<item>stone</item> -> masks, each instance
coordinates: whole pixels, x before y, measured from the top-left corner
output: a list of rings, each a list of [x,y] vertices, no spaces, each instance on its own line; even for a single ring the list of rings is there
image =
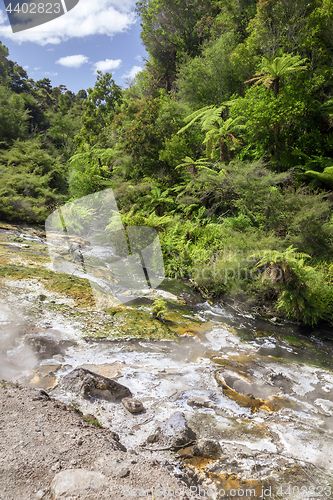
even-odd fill
[[[209,408],[213,406],[215,404],[204,395],[195,395],[187,399],[187,404],[192,407],[198,407],[198,408],[202,407]]]
[[[107,484],[107,479],[103,474],[83,469],[69,469],[56,474],[51,483],[51,493],[55,500],[72,496],[84,495],[102,490]]]
[[[52,358],[55,355],[62,354],[63,352],[59,342],[56,337],[49,335],[47,336],[32,334],[25,336],[24,342],[25,346],[29,347],[37,357],[40,360]]]
[[[143,406],[142,402],[134,398],[128,398],[128,397],[122,399],[122,403],[127,410],[132,413],[137,413],[143,410],[144,407]]]
[[[210,439],[203,439],[203,438],[198,440],[194,448],[194,453],[196,456],[200,456],[204,458],[216,458],[220,457],[222,453],[222,449],[220,444],[218,441]]]
[[[183,412],[178,411],[172,415],[169,419],[158,427],[153,435],[148,437],[147,442],[157,444],[156,448],[178,449],[189,445],[196,439],[196,435],[189,427]]]
[[[96,398],[101,398],[110,401],[116,401],[125,397],[131,397],[131,393],[129,389],[113,380],[83,368],[76,368],[65,376],[62,380],[61,384],[64,388],[80,395],[85,399]]]
[[[182,449],[178,450],[177,455],[182,458],[193,458],[194,454],[194,446],[187,446],[189,447],[181,448]]]

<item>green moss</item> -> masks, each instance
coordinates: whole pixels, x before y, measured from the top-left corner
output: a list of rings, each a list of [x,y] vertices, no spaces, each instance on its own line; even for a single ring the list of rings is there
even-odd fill
[[[99,422],[97,418],[92,415],[88,414],[83,416],[83,420],[89,424],[94,426],[97,427],[103,427],[101,423]]]
[[[3,278],[13,280],[23,280],[36,279],[41,282],[42,282],[46,289],[52,292],[64,294],[73,299],[79,307],[86,306],[93,306],[94,300],[89,282],[88,280],[69,276],[69,275],[52,271],[45,268],[39,268],[31,266],[16,265],[3,263],[0,263],[0,278]]]

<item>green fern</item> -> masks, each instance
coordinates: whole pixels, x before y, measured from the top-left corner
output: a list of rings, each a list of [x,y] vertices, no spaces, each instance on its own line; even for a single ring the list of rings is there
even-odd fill
[[[277,309],[284,311],[289,318],[303,321],[305,323],[313,325],[317,323],[323,316],[317,304],[316,297],[311,291],[308,284],[314,277],[314,268],[305,265],[305,260],[311,257],[307,254],[299,252],[293,246],[289,246],[284,252],[266,250],[257,265],[258,268],[265,267],[262,277],[262,282],[269,278],[272,284],[280,290],[280,294],[277,303]]]

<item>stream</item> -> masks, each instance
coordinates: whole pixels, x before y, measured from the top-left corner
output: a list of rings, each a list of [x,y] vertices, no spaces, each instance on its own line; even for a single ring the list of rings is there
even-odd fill
[[[199,297],[189,285],[166,280],[160,285],[153,298],[163,297],[171,310],[181,318],[178,333],[168,338],[150,338],[133,335],[110,336],[105,333],[124,324],[124,316],[110,315],[65,292],[66,288],[52,288],[48,274],[52,269],[42,232],[14,227],[3,227],[0,231],[0,263],[2,267],[0,297],[0,327],[2,342],[0,377],[45,390],[52,396],[68,404],[76,403],[83,412],[94,415],[102,425],[116,432],[128,450],[164,457],[173,474],[185,481],[189,470],[195,471],[209,498],[265,498],[288,499],[333,498],[333,343],[328,332],[257,319],[221,305],[213,305]],[[129,388],[135,398],[143,402],[144,410],[137,414],[130,414],[123,405],[96,398],[88,400],[65,390],[61,383],[62,377],[80,366],[115,380]],[[174,451],[150,449],[143,445],[159,425],[179,411],[184,413],[189,426],[199,439],[221,444],[220,456],[196,455],[191,446]],[[139,297],[121,310],[149,314],[152,298]],[[36,338],[50,339],[44,351],[36,349]],[[126,317],[126,331],[136,331],[137,322]]]

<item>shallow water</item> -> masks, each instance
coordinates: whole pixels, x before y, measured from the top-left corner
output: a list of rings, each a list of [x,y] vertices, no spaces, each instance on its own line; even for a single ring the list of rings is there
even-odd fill
[[[261,485],[273,485],[276,498],[311,498],[303,493],[277,494],[281,485],[329,486],[333,482],[333,343],[329,338],[330,332],[313,330],[286,323],[281,325],[238,313],[229,308],[202,301],[188,285],[177,282],[165,282],[161,287],[161,295],[166,292],[170,310],[205,322],[206,327],[170,340],[86,338],[93,320],[95,332],[110,320],[104,312],[92,309],[80,309],[70,297],[48,291],[36,277],[18,281],[3,280],[0,295],[0,324],[2,347],[0,377],[47,389],[55,397],[68,403],[75,401],[85,413],[94,414],[103,425],[117,432],[122,442],[130,449],[138,449],[155,430],[157,426],[177,411],[183,411],[191,428],[202,438],[219,440],[224,455],[218,460],[187,457],[188,464],[200,471],[216,485],[227,490],[229,484],[256,481]],[[62,390],[61,378],[76,367],[83,367],[116,380],[130,389],[134,397],[142,401],[145,410],[138,414],[130,414],[122,405],[100,400],[85,400],[74,394]],[[62,344],[63,353],[41,359],[25,345],[25,337],[32,334],[51,337]],[[149,308],[151,299],[138,297],[130,306]],[[331,498],[327,488],[321,498]],[[41,237],[33,240],[41,245]],[[35,298],[44,294],[45,300]]]

